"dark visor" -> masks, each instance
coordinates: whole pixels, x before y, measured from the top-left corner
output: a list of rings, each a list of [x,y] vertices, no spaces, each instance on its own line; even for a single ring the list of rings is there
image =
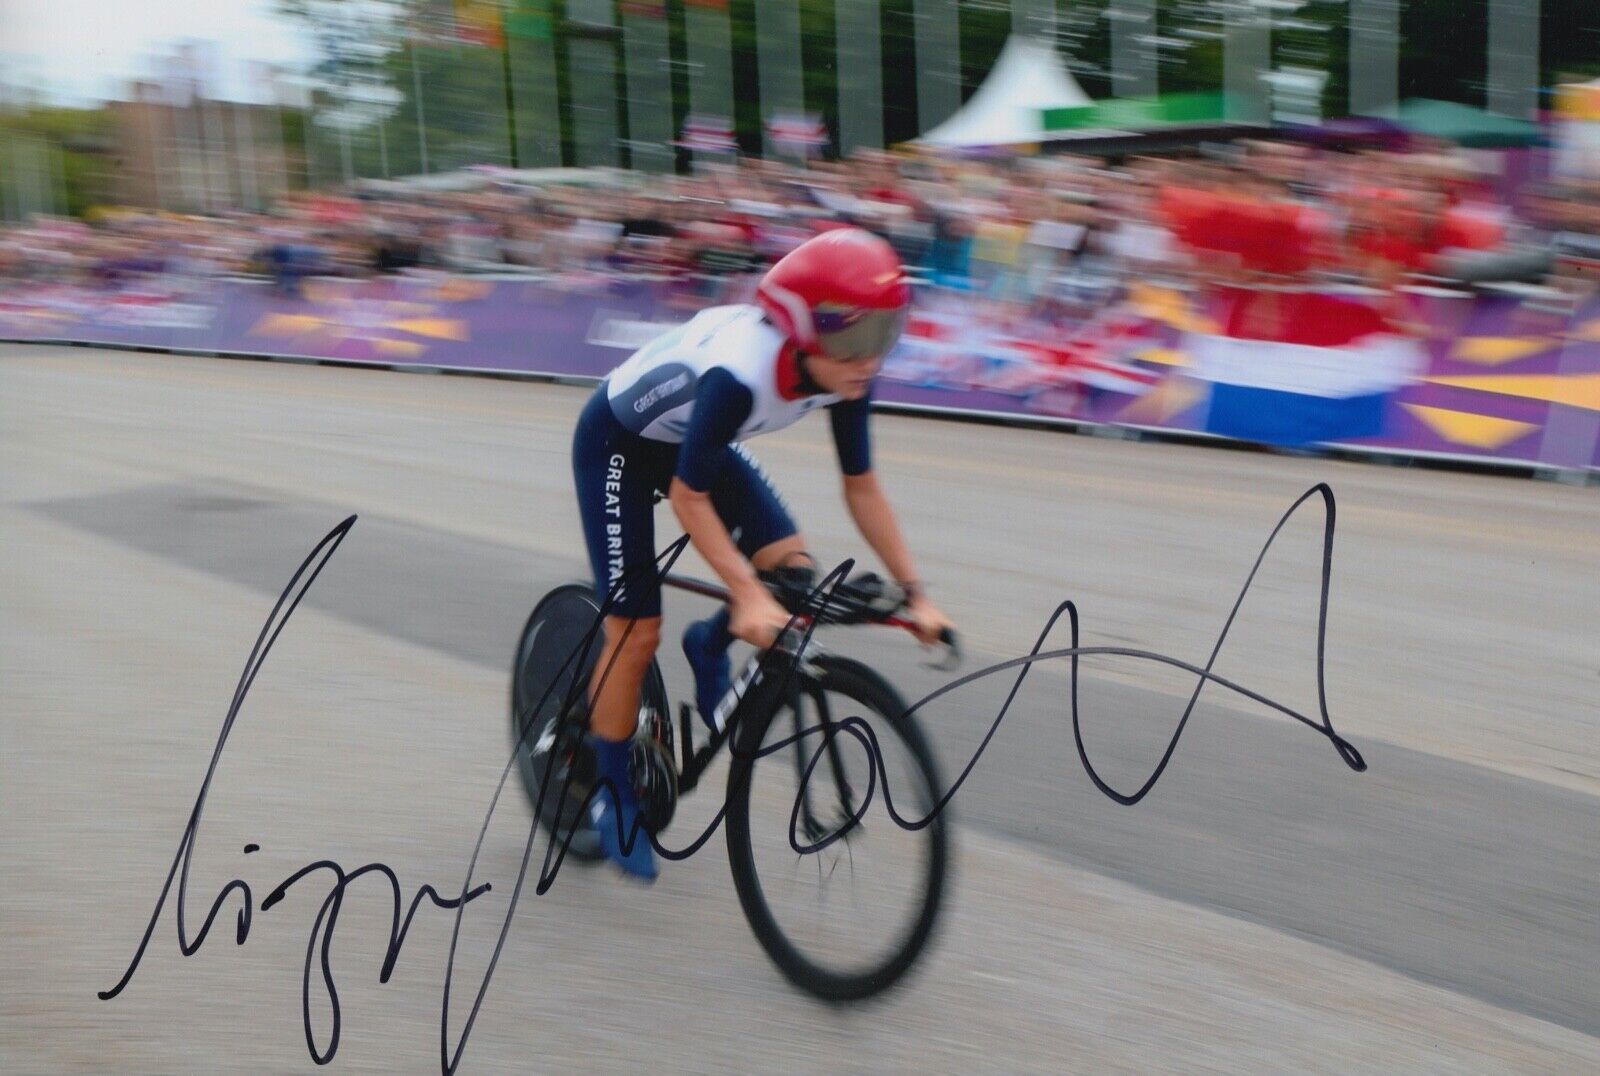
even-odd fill
[[[844,360],[861,360],[884,356],[897,342],[906,322],[907,308],[852,312],[849,316],[830,313],[815,316],[821,352],[832,358]]]

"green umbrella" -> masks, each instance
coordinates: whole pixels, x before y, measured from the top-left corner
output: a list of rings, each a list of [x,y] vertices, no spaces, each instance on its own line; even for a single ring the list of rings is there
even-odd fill
[[[1523,147],[1538,144],[1542,139],[1539,127],[1534,123],[1502,116],[1456,102],[1419,98],[1412,98],[1381,114],[1398,122],[1400,126],[1416,134],[1447,140],[1467,148],[1502,148]]]

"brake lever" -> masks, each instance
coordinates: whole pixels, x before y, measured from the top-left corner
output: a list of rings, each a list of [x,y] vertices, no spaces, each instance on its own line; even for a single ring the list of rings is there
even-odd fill
[[[956,670],[961,664],[964,656],[957,633],[951,628],[944,628],[940,634],[940,642],[945,648],[945,653],[943,657],[933,662],[924,662],[926,667],[939,671],[948,672]]]

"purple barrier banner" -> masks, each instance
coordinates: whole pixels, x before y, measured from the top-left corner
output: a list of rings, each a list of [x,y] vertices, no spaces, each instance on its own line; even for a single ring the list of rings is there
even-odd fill
[[[1278,360],[1306,383],[1351,376],[1374,383],[1366,394],[1341,398],[1364,405],[1361,436],[1285,439],[1279,443],[1325,443],[1422,455],[1491,459],[1570,468],[1600,468],[1600,301],[1591,301],[1575,314],[1545,313],[1516,299],[1421,291],[1407,297],[1418,339],[1404,342],[1416,365],[1383,393],[1373,379],[1394,357],[1377,349],[1287,346]],[[1190,352],[1215,338],[1220,328],[1201,305],[1177,290],[1135,285],[1127,302],[1076,327],[1009,325],[990,308],[952,297],[943,311],[930,303],[913,316],[905,342],[888,360],[881,399],[1191,432],[1208,432],[1219,427],[1216,413],[1223,396],[1214,368]],[[1254,395],[1258,406],[1289,407],[1282,392]],[[1321,365],[1307,371],[1307,349]],[[1344,369],[1329,369],[1329,355],[1337,356]]]
[[[265,283],[221,280],[189,290],[171,286],[107,292],[84,288],[52,287],[12,293],[0,300],[0,337],[17,340],[55,340],[131,347],[303,357],[400,366],[406,365],[559,375],[601,376],[647,338],[687,316],[663,289],[645,282],[591,281],[562,289],[549,283],[440,277],[369,280],[313,279],[288,296]]]
[[[1409,296],[1413,336],[1396,346],[1375,347],[1355,330],[1329,345],[1340,307],[1325,306],[1278,344],[1230,338],[1216,308],[1175,289],[1136,284],[1124,301],[1086,316],[1045,321],[1014,307],[947,291],[922,296],[901,344],[886,361],[876,398],[889,403],[1194,432],[1273,428],[1250,437],[1282,443],[1320,442],[1412,454],[1491,459],[1565,468],[1600,468],[1600,301],[1572,314],[1545,313],[1518,300],[1421,291]],[[561,282],[449,277],[440,275],[363,280],[312,279],[290,294],[261,282],[171,279],[109,291],[65,285],[35,285],[0,293],[0,338],[225,353],[240,353],[557,376],[601,377],[654,335],[684,320],[705,300],[663,283],[590,276]]]

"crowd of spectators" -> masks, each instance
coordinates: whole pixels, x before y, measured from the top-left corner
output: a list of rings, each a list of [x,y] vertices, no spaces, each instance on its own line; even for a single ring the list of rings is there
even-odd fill
[[[689,177],[607,173],[604,184],[525,186],[489,171],[478,190],[443,192],[397,188],[290,195],[269,213],[198,216],[120,209],[98,211],[89,221],[49,219],[0,231],[0,280],[64,281],[112,286],[152,274],[179,280],[226,274],[259,274],[291,294],[305,277],[441,270],[665,276],[706,300],[723,293],[724,282],[760,268],[819,230],[855,224],[888,237],[920,278],[933,285],[1045,311],[1092,307],[1128,276],[1175,281],[1325,277],[1387,289],[1418,276],[1462,276],[1463,252],[1508,275],[1600,266],[1600,198],[1592,188],[1531,187],[1513,208],[1468,155],[1444,146],[1339,151],[1285,142],[1254,141],[1184,155],[1130,158],[1114,165],[1092,157],[1053,155],[980,160],[865,153],[846,161],[796,165],[752,158],[710,166]]]

